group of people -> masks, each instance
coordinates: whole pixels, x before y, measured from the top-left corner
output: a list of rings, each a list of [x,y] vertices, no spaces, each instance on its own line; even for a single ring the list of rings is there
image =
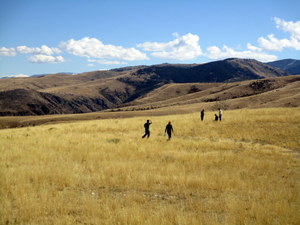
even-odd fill
[[[164,134],[168,134],[168,140],[171,140],[172,134],[173,132],[174,134],[174,130],[172,125],[170,121],[166,126]],[[143,138],[147,137],[148,139],[150,136],[150,126],[152,123],[152,121],[151,120],[147,120],[147,121],[144,125],[145,130],[145,134],[141,137]],[[215,121],[222,120],[222,115],[223,113],[220,107],[218,110],[218,114],[219,115],[215,114]],[[200,114],[201,120],[202,121],[204,120],[205,112],[205,110],[203,109]]]
[[[218,114],[215,114],[215,121],[219,121],[217,120],[221,121],[222,119],[223,112],[221,108],[218,109]],[[204,120],[205,110],[203,109],[200,114],[201,120],[202,122]]]
[[[143,138],[147,137],[148,139],[150,136],[150,126],[152,123],[152,121],[148,120],[147,121],[144,125],[145,130],[145,134],[141,137]],[[173,127],[170,121],[166,126],[165,130],[165,134],[168,134],[168,140],[170,140],[172,136],[172,133],[174,133]]]

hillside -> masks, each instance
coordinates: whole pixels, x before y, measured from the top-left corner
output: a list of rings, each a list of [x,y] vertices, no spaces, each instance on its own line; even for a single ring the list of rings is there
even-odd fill
[[[156,108],[167,107],[176,105],[197,104],[195,103],[201,104],[203,108],[213,109],[216,104],[222,104],[222,107],[230,108],[231,109],[249,107],[295,107],[300,106],[300,76],[285,76],[287,77],[270,78],[258,80],[253,80],[240,82],[224,83],[202,83],[180,84],[167,84],[159,88],[154,90],[143,96],[129,103],[127,108],[136,109],[142,109],[151,106],[151,108]]]
[[[282,59],[284,60],[280,60],[268,63],[267,64],[271,66],[285,71],[292,75],[300,74],[300,60],[290,59]]]
[[[204,82],[230,82],[264,78],[278,76],[283,76],[288,75],[288,73],[257,61],[252,59],[239,59],[234,58],[202,64],[198,65],[197,64],[181,65],[164,64],[152,66],[138,70],[135,75],[141,77],[151,74],[151,75],[155,75],[155,78],[161,81],[179,83]]]
[[[72,121],[117,118],[121,118],[145,116],[180,114],[198,112],[202,109],[209,111],[215,111],[220,107],[225,110],[247,108],[263,108],[286,107],[300,107],[300,75],[296,76],[291,76],[248,81],[231,83],[211,83],[167,84],[148,93],[148,94],[120,107],[91,113],[69,114],[34,116],[17,116],[19,117],[4,116],[0,117],[0,129],[17,127],[30,126],[52,123],[58,123]]]
[[[249,88],[241,88],[232,92],[231,86],[246,85],[241,83],[233,83],[248,80],[267,78],[272,79],[278,77],[286,76],[288,73],[257,61],[248,59],[228,59],[204,64],[166,64],[147,66],[126,67],[107,71],[95,71],[76,75],[56,74],[38,77],[5,79],[0,80],[0,116],[34,115],[84,113],[116,108],[132,105],[152,103],[156,100],[147,101],[147,98],[154,93],[159,95],[160,88],[167,90],[171,90],[164,85],[186,84],[187,92],[176,91],[175,97],[182,97],[177,99],[171,99],[170,95],[174,95],[174,93],[165,93],[166,98],[164,100],[173,102],[172,104],[194,103],[196,98],[203,97],[203,100],[199,99],[195,102],[211,102],[254,95],[277,88],[276,84],[271,80],[259,87]],[[212,93],[221,93],[222,90],[230,88],[225,97],[217,94],[213,95]],[[161,107],[171,104],[159,103],[155,107]],[[199,93],[202,89],[209,91]],[[186,93],[186,99],[181,95]],[[195,92],[199,94],[189,95]]]

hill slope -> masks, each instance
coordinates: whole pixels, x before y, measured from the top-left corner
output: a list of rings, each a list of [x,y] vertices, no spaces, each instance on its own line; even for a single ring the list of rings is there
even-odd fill
[[[283,59],[285,60],[280,60],[268,63],[267,64],[273,67],[275,67],[279,69],[283,70],[293,75],[300,74],[300,60],[290,59]]]
[[[97,71],[75,75],[58,74],[29,78],[24,78],[4,79],[0,80],[0,115],[4,116],[15,115],[34,115],[57,114],[94,112],[101,110],[131,105],[144,104],[144,102],[139,101],[153,91],[157,90],[167,84],[182,83],[204,83],[206,84],[198,84],[194,87],[188,87],[190,92],[199,92],[197,85],[204,89],[211,87],[217,88],[222,84],[214,82],[224,82],[234,86],[239,85],[232,82],[254,79],[269,78],[274,78],[288,75],[283,71],[257,61],[248,59],[229,59],[225,60],[202,64],[173,65],[167,64],[148,66],[126,67],[108,71]],[[248,95],[257,94],[257,90],[245,92],[245,90],[239,89],[241,93],[228,95],[228,99]],[[222,100],[222,97],[211,96],[205,101],[217,101]],[[262,89],[262,92],[268,91],[269,87]],[[188,99],[177,99],[183,102]],[[208,93],[202,92],[203,96]],[[159,103],[156,107],[161,107]],[[187,98],[191,98],[190,94]]]
[[[167,107],[178,105],[199,104],[200,107],[212,110],[217,107],[216,104],[222,104],[222,108],[231,108],[229,109],[248,107],[293,107],[300,106],[300,76],[285,76],[287,77],[268,78],[264,79],[239,82],[225,83],[198,83],[180,84],[176,83],[172,84],[167,84],[150,92],[147,94],[127,104],[128,108],[132,110]]]
[[[135,75],[140,77],[151,74],[156,75],[155,78],[161,81],[179,83],[204,82],[230,82],[264,78],[278,76],[284,76],[289,74],[284,71],[275,68],[252,59],[237,59],[233,58],[220,61],[217,61],[199,65],[195,64],[187,65],[178,65],[166,64],[156,65],[141,69],[137,71]]]

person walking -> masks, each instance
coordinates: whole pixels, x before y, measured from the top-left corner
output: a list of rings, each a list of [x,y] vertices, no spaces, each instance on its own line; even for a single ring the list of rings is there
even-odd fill
[[[205,112],[204,108],[201,112],[201,121],[205,120],[204,119]]]
[[[165,131],[165,135],[167,132],[168,136],[168,140],[170,140],[172,135],[172,131],[174,133],[173,127],[170,121],[166,126]]]
[[[152,123],[152,121],[148,120],[147,121],[144,125],[145,130],[145,134],[141,137],[144,138],[147,136],[148,139],[150,136],[150,126]]]
[[[222,119],[222,115],[223,113],[220,107],[219,109],[219,119],[221,122]]]

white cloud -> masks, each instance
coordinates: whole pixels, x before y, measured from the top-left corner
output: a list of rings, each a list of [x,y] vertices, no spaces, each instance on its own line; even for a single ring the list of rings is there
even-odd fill
[[[136,46],[146,51],[152,51],[151,55],[160,58],[168,59],[187,60],[195,59],[198,56],[202,55],[202,51],[199,42],[200,39],[198,35],[196,35],[189,33],[180,37],[177,33],[172,34],[176,37],[178,37],[174,40],[169,42],[147,42],[139,44]]]
[[[121,65],[119,64],[123,65],[128,64],[127,62],[117,61],[102,60],[98,60],[100,61],[96,61],[101,64],[116,65]]]
[[[107,64],[108,65],[119,65],[121,64],[124,65],[129,63],[123,61],[109,60],[101,60],[91,59],[86,60],[91,63]]]
[[[280,18],[275,17],[274,22],[277,28],[287,33],[286,37],[281,39],[272,34],[257,39],[257,46],[248,43],[245,49],[239,50],[231,48],[225,45],[223,47],[213,46],[208,47],[203,54],[200,44],[200,36],[190,33],[180,36],[177,32],[173,33],[173,40],[166,42],[146,42],[135,45],[137,47],[127,48],[120,46],[106,44],[95,38],[86,37],[78,40],[72,39],[65,42],[61,42],[58,47],[48,47],[46,44],[39,47],[29,47],[24,45],[11,48],[4,47],[0,47],[0,56],[15,56],[18,54],[29,54],[28,61],[34,63],[57,63],[66,62],[62,56],[58,56],[63,52],[78,56],[87,58],[87,66],[94,66],[98,64],[120,65],[125,64],[129,61],[142,60],[148,60],[146,51],[154,57],[165,59],[184,60],[192,60],[201,55],[207,56],[212,59],[221,59],[233,57],[242,58],[253,58],[265,62],[277,60],[277,56],[267,52],[270,51],[281,51],[286,48],[290,48],[300,51],[300,21],[286,21]]]
[[[51,48],[45,45],[43,45],[39,47],[34,47],[20,46],[16,47],[16,51],[19,53],[24,54],[38,54],[47,55],[60,54],[61,52],[62,51],[58,48]]]
[[[25,46],[18,46],[17,48],[16,46],[16,51],[23,54],[29,54],[34,53],[35,49],[34,51],[34,48],[32,48]]]
[[[38,55],[34,55],[29,57],[28,60],[29,62],[36,63],[60,63],[65,62],[64,58],[62,56],[58,56],[54,57],[56,56],[44,55],[40,54]]]
[[[292,34],[292,37],[298,39],[299,41],[300,37],[300,21],[295,22],[291,21],[286,21],[276,17],[275,16],[274,20],[277,26],[276,27]]]
[[[25,77],[31,77],[29,75],[23,74],[18,74],[14,75],[6,75],[2,77],[8,78],[12,78]]]
[[[281,51],[285,48],[293,48],[297,50],[300,50],[300,43],[298,39],[291,37],[291,39],[278,39],[272,34],[268,35],[267,38],[261,37],[258,40],[259,45],[264,49],[266,50],[273,51]]]
[[[261,37],[257,39],[259,47],[253,45],[249,43],[247,45],[247,50],[241,51],[236,51],[228,46],[224,45],[222,49],[216,46],[212,46],[207,48],[207,52],[205,55],[213,59],[221,59],[233,57],[242,58],[253,58],[265,62],[277,60],[277,56],[263,52],[266,51],[281,51],[285,48],[292,48],[296,50],[300,50],[300,21],[295,22],[289,21],[288,22],[279,18],[274,18],[275,23],[277,28],[287,32],[290,34],[290,38],[277,39],[274,34],[271,34],[266,37]]]
[[[173,36],[177,38],[181,37],[180,36],[178,32],[175,32],[171,34],[173,35]]]
[[[16,52],[14,48],[12,48],[0,47],[0,55],[3,56],[15,56],[16,54]]]
[[[89,66],[90,65],[94,65],[94,63],[104,64],[111,65],[124,65],[129,63],[123,61],[109,60],[101,60],[91,59],[87,59],[88,63],[89,62],[91,63],[87,65]]]
[[[248,50],[256,52],[260,52],[263,50],[261,48],[251,45],[253,44],[247,43],[247,49],[250,49]]]
[[[216,46],[212,46],[207,48],[207,52],[205,55],[210,58],[215,59],[235,58],[252,58],[260,61],[265,62],[273,61],[277,59],[277,56],[268,54],[266,53],[260,52],[260,49],[254,46],[248,44],[248,46],[247,46],[249,50],[241,51],[236,51],[228,46],[224,45],[222,49]]]
[[[51,56],[54,54],[58,54],[63,52],[58,48],[51,48],[45,45],[41,45],[43,46],[37,47],[18,46],[14,48],[10,48],[2,47],[0,49],[0,55],[5,56],[15,56],[18,54],[16,53],[23,54],[34,54],[28,58],[28,61],[34,63],[58,63],[65,62],[64,58],[61,56]]]
[[[57,62],[65,62],[65,59],[61,56],[57,56],[55,57]]]
[[[290,21],[286,21],[279,18],[274,18],[275,23],[277,28],[287,32],[291,34],[290,35],[289,39],[285,38],[284,39],[280,39],[276,38],[274,34],[271,34],[266,37],[268,38],[262,37],[258,38],[258,42],[261,47],[262,48],[266,50],[275,51],[281,51],[285,48],[293,48],[296,50],[300,50],[300,21],[294,22]]]
[[[0,50],[0,55],[5,56],[15,56],[18,54],[16,53],[25,54],[38,54],[47,55],[60,54],[61,52],[62,51],[58,48],[51,48],[45,45],[43,45],[39,47],[31,47],[23,46],[19,46],[15,48],[11,48],[1,47]]]
[[[60,47],[65,49],[71,54],[78,56],[86,57],[90,58],[111,59],[115,59],[131,61],[136,60],[145,60],[149,58],[146,55],[146,54],[134,48],[125,48],[121,46],[107,45],[103,44],[99,39],[86,37],[84,39],[78,40],[71,39],[66,42],[61,42]]]

